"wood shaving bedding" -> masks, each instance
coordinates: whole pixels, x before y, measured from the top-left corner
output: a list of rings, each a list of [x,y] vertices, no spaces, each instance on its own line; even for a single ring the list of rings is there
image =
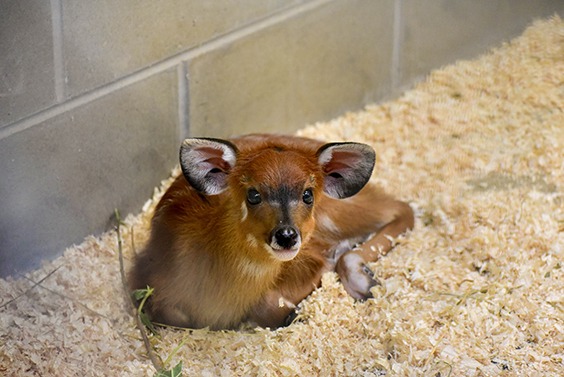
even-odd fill
[[[417,376],[520,376],[529,375],[558,376],[564,373],[564,23],[559,17],[534,23],[521,37],[473,61],[462,61],[431,73],[427,80],[394,101],[368,107],[363,111],[305,128],[298,134],[328,140],[352,140],[370,143],[378,153],[374,180],[399,198],[410,202],[416,213],[416,226],[409,236],[399,239],[395,250],[372,266],[382,284],[374,288],[374,299],[356,303],[346,293],[332,272],[323,276],[323,286],[302,303],[296,323],[275,331],[245,328],[238,331],[221,331],[160,329],[160,336],[150,338],[156,352],[172,366],[182,360],[184,376],[260,375],[265,376]],[[80,245],[67,249],[63,256],[26,275],[0,281],[0,375],[13,376],[133,376],[155,374],[125,300],[120,278],[115,231],[98,237],[89,237]],[[170,180],[167,180],[137,216],[128,216],[122,229],[126,262],[130,266],[134,245],[139,250],[148,237],[150,213]]]

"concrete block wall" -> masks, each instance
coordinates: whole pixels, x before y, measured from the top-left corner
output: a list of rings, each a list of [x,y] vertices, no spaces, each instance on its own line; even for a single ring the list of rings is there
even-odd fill
[[[71,244],[80,242],[86,235],[99,233],[111,226],[114,207],[124,214],[137,211],[161,179],[165,178],[176,163],[179,143],[186,135],[226,136],[257,131],[291,132],[311,122],[322,121],[396,95],[426,75],[432,69],[462,58],[470,58],[518,34],[534,19],[564,12],[564,1],[560,0],[242,0],[159,0],[80,1],[60,0],[0,0],[0,276],[17,275],[61,254]]]

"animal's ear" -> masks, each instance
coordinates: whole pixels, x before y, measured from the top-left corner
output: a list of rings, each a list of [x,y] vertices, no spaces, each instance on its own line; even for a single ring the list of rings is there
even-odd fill
[[[336,198],[346,198],[354,195],[362,189],[368,181],[372,173],[375,161],[375,152],[369,145],[358,143],[348,142],[346,143],[330,143],[323,146],[317,151],[318,161],[325,174],[324,185],[324,191],[330,196]]]
[[[180,164],[184,176],[191,186],[200,192],[206,195],[212,195],[219,194],[227,188],[227,176],[229,172],[235,164],[237,156],[237,148],[231,143],[224,140],[208,138],[188,138],[183,141],[180,150]]]

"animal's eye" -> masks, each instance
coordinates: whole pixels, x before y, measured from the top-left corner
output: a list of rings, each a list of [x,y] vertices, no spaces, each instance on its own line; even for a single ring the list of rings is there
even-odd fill
[[[311,189],[309,189],[309,188],[305,190],[303,194],[302,199],[305,204],[310,205],[313,203],[314,199],[313,193]]]
[[[256,205],[260,203],[261,203],[262,199],[260,194],[256,189],[252,188],[247,191],[247,202],[252,205]]]

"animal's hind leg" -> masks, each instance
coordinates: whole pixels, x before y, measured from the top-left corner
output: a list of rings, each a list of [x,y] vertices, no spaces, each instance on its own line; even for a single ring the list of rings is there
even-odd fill
[[[378,260],[380,256],[385,254],[393,247],[392,240],[413,227],[414,221],[413,212],[408,204],[394,199],[373,185],[367,185],[363,190],[353,197],[343,200],[332,199],[318,214],[317,218],[321,234],[325,237],[332,238],[335,246],[327,257],[336,263],[335,270],[339,275],[346,290],[353,297],[357,299],[363,299],[371,297],[370,290],[377,282],[372,273],[366,264]]]
[[[400,235],[413,227],[414,220],[412,210],[406,203],[399,201],[395,201],[389,204],[394,213],[393,219],[384,225],[374,236],[355,248],[344,253],[338,261],[335,270],[339,275],[347,292],[353,297],[357,299],[364,299],[372,297],[370,289],[378,283],[371,270],[367,267],[367,263],[377,261],[381,255],[385,255],[393,246],[393,240]]]

